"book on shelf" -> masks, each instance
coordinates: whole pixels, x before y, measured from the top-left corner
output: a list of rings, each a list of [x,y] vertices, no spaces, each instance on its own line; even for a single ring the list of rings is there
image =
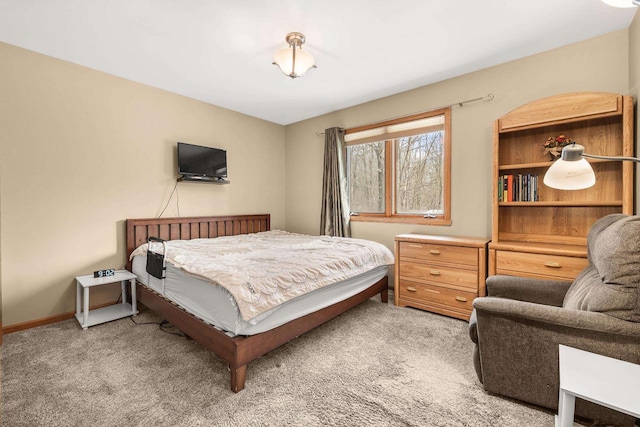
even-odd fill
[[[498,177],[498,202],[533,202],[538,201],[538,176],[530,174],[505,174]]]

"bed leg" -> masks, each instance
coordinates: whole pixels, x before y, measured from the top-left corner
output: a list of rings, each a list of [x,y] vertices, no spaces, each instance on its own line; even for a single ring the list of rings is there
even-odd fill
[[[237,366],[230,365],[231,379],[231,390],[236,393],[244,389],[245,380],[246,372],[247,365]]]
[[[380,292],[380,296],[382,304],[383,303],[388,303],[388,289],[385,288],[384,290]]]

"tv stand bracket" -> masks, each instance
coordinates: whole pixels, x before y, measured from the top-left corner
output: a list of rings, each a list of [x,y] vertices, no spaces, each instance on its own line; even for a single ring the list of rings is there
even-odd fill
[[[231,182],[222,178],[205,177],[197,176],[182,176],[177,179],[178,182],[199,182],[203,183],[224,184],[228,184]]]

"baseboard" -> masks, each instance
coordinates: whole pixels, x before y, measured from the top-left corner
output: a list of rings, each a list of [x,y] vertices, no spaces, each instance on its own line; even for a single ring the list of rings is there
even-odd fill
[[[14,324],[4,327],[0,326],[0,346],[2,342],[2,334],[8,334],[33,328],[66,320],[74,318],[75,313],[75,312],[70,312],[46,317],[30,321]],[[114,301],[93,306],[90,306],[90,310],[99,308],[115,304]]]

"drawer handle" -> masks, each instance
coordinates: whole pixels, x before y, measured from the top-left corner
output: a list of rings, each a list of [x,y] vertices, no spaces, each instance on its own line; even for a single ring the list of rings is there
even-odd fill
[[[439,276],[441,275],[440,271],[436,270],[431,270],[429,273],[430,275],[435,276]]]
[[[429,251],[430,254],[435,255],[440,255],[441,252],[439,250],[433,249]]]
[[[551,262],[549,261],[544,263],[544,266],[552,268],[560,268],[563,266],[559,263],[557,262]]]
[[[467,302],[467,298],[459,296],[457,296],[455,297],[456,301],[463,302]]]
[[[405,288],[407,289],[406,290],[410,292],[417,292],[417,289],[415,287],[409,286]]]
[[[422,245],[418,244],[410,244],[407,246],[417,248],[422,248]]]

